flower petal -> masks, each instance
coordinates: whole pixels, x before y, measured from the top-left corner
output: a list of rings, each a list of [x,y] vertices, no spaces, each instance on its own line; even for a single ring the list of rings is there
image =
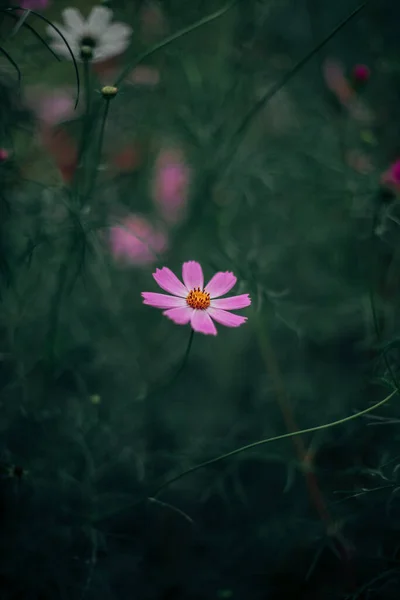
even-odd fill
[[[163,314],[177,324],[181,325],[185,325],[190,322],[193,309],[187,306],[185,307],[174,308],[164,311]]]
[[[177,296],[184,298],[189,294],[187,289],[170,269],[166,267],[161,268],[163,269],[156,269],[155,273],[153,273],[153,277],[159,286],[166,291]]]
[[[249,294],[243,294],[236,296],[218,299],[213,299],[211,302],[211,308],[230,310],[235,310],[247,307],[251,304],[251,300]]]
[[[52,39],[50,44],[62,44],[67,48],[65,42],[61,36],[60,33],[64,36],[69,44],[74,44],[78,45],[77,42],[77,38],[74,32],[60,24],[54,23],[57,28],[59,32],[49,25],[46,29],[46,34]]]
[[[229,291],[235,284],[237,280],[236,276],[231,272],[217,272],[212,278],[206,286],[205,291],[209,293],[211,298],[215,298],[223,295]]]
[[[212,308],[208,308],[207,311],[210,317],[219,323],[225,326],[230,327],[237,327],[243,324],[247,319],[247,317],[240,316],[221,309]]]
[[[112,10],[103,6],[95,6],[91,11],[86,23],[86,28],[87,32],[93,35],[102,35],[105,31],[109,24],[112,19],[113,14]]]
[[[120,22],[116,22],[111,24],[103,34],[102,37],[102,42],[107,43],[112,43],[131,36],[132,32],[132,28],[128,25]]]
[[[74,8],[67,8],[62,11],[63,20],[66,26],[73,34],[77,36],[83,32],[85,25],[85,21],[82,15],[78,9]]]
[[[50,46],[56,53],[65,58],[69,60],[73,60],[72,59],[70,51],[65,43],[62,40],[61,43],[56,43],[50,42]],[[75,42],[72,42],[67,38],[70,48],[76,60],[79,61],[80,59],[80,52],[79,48]]]
[[[142,292],[143,302],[146,305],[152,306],[156,308],[165,309],[171,308],[186,307],[186,302],[184,299],[173,296],[163,294],[148,292]]]
[[[182,275],[184,283],[189,290],[199,287],[202,291],[204,284],[204,279],[203,272],[201,266],[198,262],[194,261],[190,261],[183,263],[182,271]]]
[[[191,325],[194,331],[208,335],[217,335],[217,331],[215,326],[207,311],[203,310],[193,310],[191,317]]]
[[[101,44],[94,48],[94,54],[91,62],[101,62],[123,54],[129,45],[129,42],[121,40],[111,44]]]

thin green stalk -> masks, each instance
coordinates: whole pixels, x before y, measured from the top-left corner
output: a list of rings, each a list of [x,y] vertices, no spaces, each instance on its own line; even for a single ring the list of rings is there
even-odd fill
[[[154,387],[145,397],[147,399],[152,396],[165,389],[174,383],[175,383],[178,378],[186,366],[192,346],[195,332],[191,329],[190,335],[184,356],[180,365],[177,370],[170,378]]]
[[[152,497],[157,497],[160,493],[164,489],[185,476],[206,467],[220,462],[234,456],[262,445],[265,445],[272,442],[290,438],[292,437],[323,430],[349,422],[377,409],[387,403],[398,391],[394,390],[382,400],[375,404],[357,413],[341,419],[325,424],[301,430],[291,432],[272,437],[254,442],[199,464],[177,475],[158,487],[156,491],[151,494]]]
[[[90,198],[96,183],[98,171],[99,164],[100,164],[106,124],[109,110],[110,100],[109,98],[105,98],[105,104],[99,137],[98,145],[96,153],[95,159],[87,192],[86,191],[85,197],[86,201]]]
[[[169,36],[148,50],[145,51],[141,54],[131,63],[124,69],[114,84],[115,87],[120,87],[126,77],[132,70],[146,59],[155,53],[159,50],[164,48],[176,40],[181,38],[195,30],[219,18],[229,11],[239,0],[230,0],[227,4],[213,13],[205,17]]]
[[[233,135],[228,147],[235,149],[238,147],[240,139],[244,136],[252,124],[254,120],[268,102],[302,69],[304,65],[326,45],[335,35],[363,10],[370,0],[366,0],[354,10],[321,41],[309,52],[291,69],[262,96],[251,108]],[[227,162],[231,163],[231,156]]]

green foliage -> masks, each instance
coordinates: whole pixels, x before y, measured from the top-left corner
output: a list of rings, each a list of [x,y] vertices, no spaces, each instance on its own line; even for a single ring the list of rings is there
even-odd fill
[[[395,191],[382,193],[381,174],[396,159],[398,42],[392,41],[390,9],[371,3],[345,22],[353,7],[339,1],[322,11],[316,2],[237,1],[224,6],[215,1],[183,3],[173,0],[158,5],[168,26],[149,41],[142,29],[144,3],[110,2],[117,19],[134,26],[133,42],[112,73],[105,75],[79,63],[80,99],[77,111],[52,128],[66,137],[52,139],[29,103],[32,83],[56,89],[77,82],[72,61],[57,62],[39,38],[23,25],[12,37],[3,32],[4,49],[18,66],[22,82],[6,59],[0,79],[0,141],[9,154],[0,165],[0,600],[155,598],[398,598],[399,443],[397,395],[374,413],[365,410],[395,391],[399,374],[398,200]],[[152,277],[155,267],[167,266],[180,276],[181,264],[189,259],[202,263],[207,281],[217,271],[233,271],[239,280],[233,294],[251,293],[247,324],[237,329],[218,326],[218,337],[192,334],[141,302],[141,291],[158,291]],[[112,255],[108,230],[121,217],[133,214],[143,215],[168,235],[168,245],[150,265],[122,264]],[[180,148],[191,178],[186,215],[177,223],[168,223],[152,200],[158,153],[165,147]],[[347,75],[358,61],[369,65],[373,76],[349,108],[329,91],[324,73],[327,58],[342,61]],[[132,68],[139,65],[153,68],[160,78],[157,84],[132,84]],[[211,460],[257,441],[281,438],[218,461]],[[25,22],[45,39],[45,22],[32,14]],[[100,93],[102,86],[121,80],[116,98],[107,99]],[[43,15],[58,23],[65,3],[54,3]],[[67,175],[70,145],[79,151],[78,167]],[[130,164],[123,168],[120,152],[128,148]],[[344,419],[336,428],[318,426]],[[311,428],[307,435],[284,435]],[[364,410],[361,418],[345,418]]]

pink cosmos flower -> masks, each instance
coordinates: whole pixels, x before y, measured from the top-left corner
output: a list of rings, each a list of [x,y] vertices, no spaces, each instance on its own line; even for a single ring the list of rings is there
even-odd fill
[[[389,167],[381,176],[381,184],[386,186],[398,192],[400,191],[400,158],[393,163]]]
[[[152,184],[152,195],[159,209],[166,221],[171,223],[175,223],[181,219],[186,205],[188,196],[190,179],[190,169],[186,164],[182,153],[179,149],[171,148],[166,148],[161,151],[156,161],[155,168],[155,175]]]
[[[132,84],[138,86],[142,86],[153,87],[157,86],[160,80],[160,73],[158,69],[154,67],[150,66],[143,65],[139,65],[133,69],[129,76],[128,75],[127,81]]]
[[[200,264],[195,261],[183,262],[182,272],[183,284],[167,266],[156,270],[153,276],[159,287],[173,295],[148,292],[142,292],[144,304],[164,310],[163,314],[179,325],[185,325],[190,323],[193,330],[204,334],[217,335],[217,330],[213,321],[229,327],[238,327],[248,319],[228,311],[244,308],[251,304],[251,300],[248,294],[216,299],[227,293],[235,284],[237,279],[232,272],[217,272],[204,288],[204,275]]]
[[[323,77],[328,88],[334,95],[340,103],[348,112],[350,116],[361,123],[370,124],[373,120],[373,115],[371,111],[362,101],[357,95],[356,91],[350,83],[345,75],[345,71],[343,65],[338,61],[334,59],[326,59],[323,65]],[[355,84],[357,82],[353,77]],[[360,79],[357,83],[360,84]]]
[[[127,217],[118,225],[111,227],[109,231],[109,239],[111,251],[115,258],[128,264],[137,265],[141,265],[150,264],[156,260],[156,255],[165,251],[167,246],[167,240],[166,236],[162,231],[158,230],[148,221],[143,217],[135,215],[131,215]]]
[[[48,126],[53,126],[78,116],[82,111],[81,107],[75,110],[75,92],[73,88],[57,88],[53,89],[40,86],[29,86],[26,91],[26,97],[25,101],[28,106],[42,123]]]
[[[15,3],[22,8],[35,11],[39,10],[44,9],[49,5],[49,0],[20,0]]]
[[[0,163],[5,162],[9,157],[9,153],[6,149],[2,148],[0,148]]]
[[[166,35],[167,31],[167,24],[163,12],[159,3],[153,0],[149,0],[144,6],[141,12],[140,18],[141,22],[141,32],[142,36],[146,42],[151,43],[156,38]]]
[[[352,76],[355,82],[358,83],[366,83],[370,78],[371,72],[368,66],[364,64],[358,64],[353,67],[352,74]]]

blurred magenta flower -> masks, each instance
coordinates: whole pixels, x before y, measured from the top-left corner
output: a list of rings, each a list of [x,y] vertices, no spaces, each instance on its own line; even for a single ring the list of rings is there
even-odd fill
[[[2,148],[0,148],[0,163],[5,162],[9,157],[9,153],[6,149]]]
[[[371,111],[362,101],[358,96],[354,88],[347,79],[343,65],[335,59],[329,58],[324,61],[322,70],[325,82],[328,88],[344,108],[348,111],[349,115],[357,121],[366,124],[370,124],[373,120],[373,115]]]
[[[61,128],[43,127],[40,133],[40,138],[43,145],[54,161],[64,183],[71,183],[75,174],[78,162],[78,150],[75,142],[65,129]]]
[[[190,169],[185,162],[182,152],[175,148],[168,148],[161,150],[156,160],[154,177],[152,183],[152,196],[160,211],[164,219],[170,223],[176,223],[182,218],[187,202],[191,176]]]
[[[33,11],[41,10],[47,8],[49,4],[49,0],[20,0],[15,3],[19,6],[19,7],[30,10],[35,10]]]
[[[358,64],[353,67],[352,74],[353,80],[357,83],[365,83],[370,79],[371,73],[371,72],[368,66],[364,64]]]
[[[146,42],[152,42],[156,38],[165,35],[167,32],[167,23],[163,12],[159,3],[154,0],[148,0],[144,5],[141,11],[140,17],[141,25],[141,32],[142,36]]]
[[[232,272],[217,272],[204,288],[204,277],[201,265],[194,260],[183,263],[182,272],[183,284],[167,266],[156,270],[153,276],[159,287],[173,295],[148,292],[142,292],[144,304],[164,310],[163,314],[177,324],[184,325],[190,323],[193,330],[204,334],[217,335],[217,330],[213,321],[228,327],[238,327],[248,319],[228,311],[244,308],[252,304],[249,294],[217,299],[227,293],[236,283],[237,279]]]
[[[128,173],[136,170],[142,165],[143,161],[143,151],[139,144],[134,142],[122,147],[117,153],[111,156],[110,161],[116,171],[120,173]]]
[[[389,167],[381,176],[381,184],[394,190],[395,191],[400,192],[400,158],[393,163]]]
[[[137,215],[130,215],[109,229],[109,241],[112,253],[115,259],[119,260],[127,264],[136,265],[145,265],[154,262],[157,258],[157,254],[163,253],[167,247],[167,237],[162,231],[155,228],[148,220],[141,216]]]
[[[81,104],[75,111],[75,98],[76,92],[72,87],[54,88],[47,88],[43,86],[27,86],[25,93],[25,104],[32,110],[35,115],[44,125],[53,126],[78,116],[82,111]]]
[[[154,67],[150,66],[143,65],[139,65],[133,69],[127,78],[127,82],[137,86],[143,86],[154,87],[159,84],[160,78],[160,74],[158,69]]]

